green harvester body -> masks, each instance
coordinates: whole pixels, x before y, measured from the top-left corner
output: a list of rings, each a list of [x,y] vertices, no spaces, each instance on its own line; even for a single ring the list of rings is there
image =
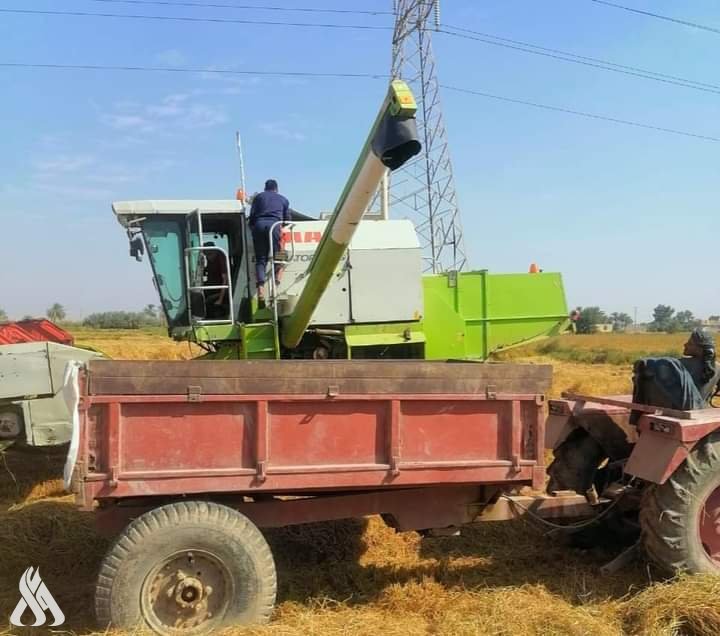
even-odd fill
[[[282,230],[282,248],[278,254],[271,253],[271,264],[279,263],[285,274],[278,287],[269,273],[268,305],[262,307],[257,294],[253,241],[245,204],[239,201],[130,201],[114,203],[113,209],[130,238],[131,254],[139,258],[147,252],[171,337],[196,343],[207,350],[206,357],[216,359],[344,358],[487,359],[492,353],[565,331],[569,327],[568,312],[561,276],[557,273],[493,274],[486,271],[423,273],[423,255],[415,229],[409,221],[368,219],[364,214],[385,173],[401,166],[420,151],[415,122],[416,104],[405,82],[393,81],[332,215],[326,220],[318,220],[293,212],[293,222]],[[221,281],[208,281],[208,259],[220,258],[226,273]]]

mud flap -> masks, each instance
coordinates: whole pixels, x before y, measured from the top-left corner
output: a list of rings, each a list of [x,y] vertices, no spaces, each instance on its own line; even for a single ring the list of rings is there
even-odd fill
[[[625,472],[649,482],[663,484],[688,456],[689,450],[681,441],[665,434],[651,431],[644,431],[636,443],[625,467]]]

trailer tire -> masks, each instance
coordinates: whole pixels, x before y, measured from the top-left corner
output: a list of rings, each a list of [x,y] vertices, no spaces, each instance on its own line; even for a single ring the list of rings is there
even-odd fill
[[[715,432],[700,440],[680,467],[661,485],[649,486],[644,495],[640,513],[643,546],[648,557],[662,570],[671,575],[679,572],[720,574],[720,432]]]
[[[179,628],[186,633],[210,632],[232,624],[252,624],[266,622],[272,613],[276,596],[276,574],[274,561],[269,546],[256,526],[242,514],[226,506],[204,501],[184,501],[158,507],[135,519],[117,539],[102,562],[95,592],[96,619],[104,630],[110,625],[123,629],[150,629],[161,634],[175,634]]]

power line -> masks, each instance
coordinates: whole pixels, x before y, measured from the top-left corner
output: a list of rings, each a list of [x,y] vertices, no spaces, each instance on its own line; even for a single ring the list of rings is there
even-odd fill
[[[501,41],[487,39],[494,36],[479,37],[452,30],[440,29],[440,33],[452,36],[531,54],[625,75],[710,93],[720,94],[720,85],[709,84],[663,74],[634,67],[606,62],[602,60],[577,55],[558,50],[550,49],[504,38],[496,38]]]
[[[441,85],[442,89],[479,96],[495,100],[529,106],[536,108],[589,118],[603,121],[646,129],[666,133],[699,139],[707,141],[720,142],[720,137],[717,137],[685,131],[657,126],[640,122],[580,111],[564,107],[545,104],[497,95],[470,89],[447,85]]]
[[[0,68],[42,69],[51,70],[119,71],[142,72],[161,72],[185,74],[189,73],[250,76],[303,77],[326,78],[375,79],[390,79],[390,75],[384,74],[335,72],[273,71],[243,70],[207,68],[171,67],[166,67],[135,65],[107,65],[85,64],[24,63],[18,62],[0,62]]]
[[[176,67],[160,67],[136,65],[59,64],[46,63],[0,62],[0,68],[52,70],[109,71],[144,72],[162,72],[182,74],[201,73],[246,76],[329,78],[368,79],[390,79],[387,74],[302,71],[274,71]],[[451,85],[440,85],[443,89],[536,108],[619,124],[714,142],[720,142],[720,138],[708,135],[700,134],[593,113],[584,112],[569,108],[509,97]]]
[[[146,15],[134,14],[93,13],[95,12],[39,10],[21,9],[0,8],[0,13],[13,14],[66,16],[71,17],[91,17],[165,21],[174,21],[196,23],[214,23],[245,24],[271,26],[306,27],[338,29],[381,30],[392,30],[392,26],[348,24],[324,23],[310,23],[224,18]]]
[[[379,11],[352,9],[330,9],[314,7],[290,7],[259,5],[248,5],[209,3],[203,3],[182,1],[156,0],[89,0],[94,2],[111,4],[147,5],[177,7],[217,8],[226,9],[249,10],[279,11],[284,12],[326,13],[337,14],[351,14],[376,16],[383,15],[394,15],[392,11]]]
[[[440,32],[448,35],[567,62],[663,83],[710,93],[720,94],[720,86],[647,70],[632,66],[619,64],[555,49],[549,48],[457,27],[447,25]],[[31,15],[47,15],[77,17],[90,17],[199,23],[221,23],[312,28],[374,30],[392,30],[391,26],[348,24],[292,22],[280,21],[222,18],[102,13],[75,11],[60,11],[0,8],[0,13]],[[156,4],[184,6],[214,6],[188,2],[170,2],[166,0],[92,0],[99,2],[107,2],[141,4]],[[250,5],[214,5],[241,8]],[[265,5],[263,7],[279,10],[284,8]],[[304,9],[315,11],[315,8],[305,7]],[[337,12],[351,10],[331,10]]]
[[[652,12],[610,2],[606,0],[589,0],[592,2],[614,8],[670,22],[685,26],[710,32],[720,35],[720,29],[699,23]]]
[[[445,24],[443,26],[452,30],[475,35],[500,41],[558,54],[587,61],[659,77],[674,80],[681,82],[709,88],[720,89],[720,85],[698,81],[682,77],[654,71],[630,65],[617,63],[599,58],[592,57],[558,49],[546,47],[526,42],[503,37],[452,25]]]

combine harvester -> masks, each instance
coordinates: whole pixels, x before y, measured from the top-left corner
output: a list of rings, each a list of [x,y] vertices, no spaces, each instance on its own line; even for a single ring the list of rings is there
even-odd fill
[[[232,204],[176,205],[126,204],[115,208],[133,236],[143,233],[173,334],[206,345],[212,356],[247,359],[170,362],[92,360],[75,371],[67,392],[75,423],[65,476],[80,508],[93,512],[100,530],[117,537],[101,565],[94,599],[100,628],[149,629],[161,634],[213,632],[229,625],[263,622],[272,614],[276,595],[276,573],[272,553],[259,529],[377,514],[397,530],[450,533],[469,522],[509,519],[526,513],[536,518],[585,518],[574,530],[640,512],[644,546],[664,569],[719,572],[720,418],[711,411],[683,412],[581,396],[553,403],[548,440],[559,447],[589,436],[600,426],[610,441],[623,437],[624,470],[608,470],[601,491],[590,487],[604,456],[617,457],[592,444],[570,455],[582,463],[582,479],[569,492],[517,497],[521,486],[541,491],[546,481],[544,396],[551,383],[551,366],[412,360],[267,360],[246,358],[309,357],[485,357],[492,349],[560,329],[565,313],[559,277],[548,273],[505,279],[481,273],[432,275],[417,283],[410,273],[419,273],[419,255],[409,227],[401,222],[369,222],[372,229],[350,241],[385,166],[396,167],[416,153],[412,98],[403,84],[394,81],[352,176],[310,262],[307,275],[292,276],[283,292],[291,309],[263,314],[256,308],[244,214]],[[223,242],[232,303],[223,319],[203,318],[199,272],[203,240],[216,235]],[[641,416],[632,432],[621,426],[632,408]],[[547,303],[544,316],[531,313],[529,297]],[[404,274],[396,279],[378,274],[378,264]],[[339,266],[348,245],[351,266]],[[528,306],[521,318],[510,310]]]
[[[561,278],[559,273],[491,274],[485,271],[423,275],[420,243],[410,220],[361,220],[386,169],[394,170],[420,151],[414,116],[416,104],[406,84],[395,80],[330,220],[297,221],[284,231],[285,254],[272,255],[273,266],[280,257],[286,270],[280,288],[273,289],[268,308],[258,308],[252,237],[241,201],[142,201],[116,202],[112,208],[129,235],[132,256],[139,258],[147,251],[172,338],[190,340],[206,348],[210,359],[340,358],[347,359],[487,359],[491,353],[564,331],[570,322]],[[208,258],[221,258],[227,272],[227,285],[210,284],[203,279]],[[227,301],[220,307],[206,303],[207,296],[224,288]]]

